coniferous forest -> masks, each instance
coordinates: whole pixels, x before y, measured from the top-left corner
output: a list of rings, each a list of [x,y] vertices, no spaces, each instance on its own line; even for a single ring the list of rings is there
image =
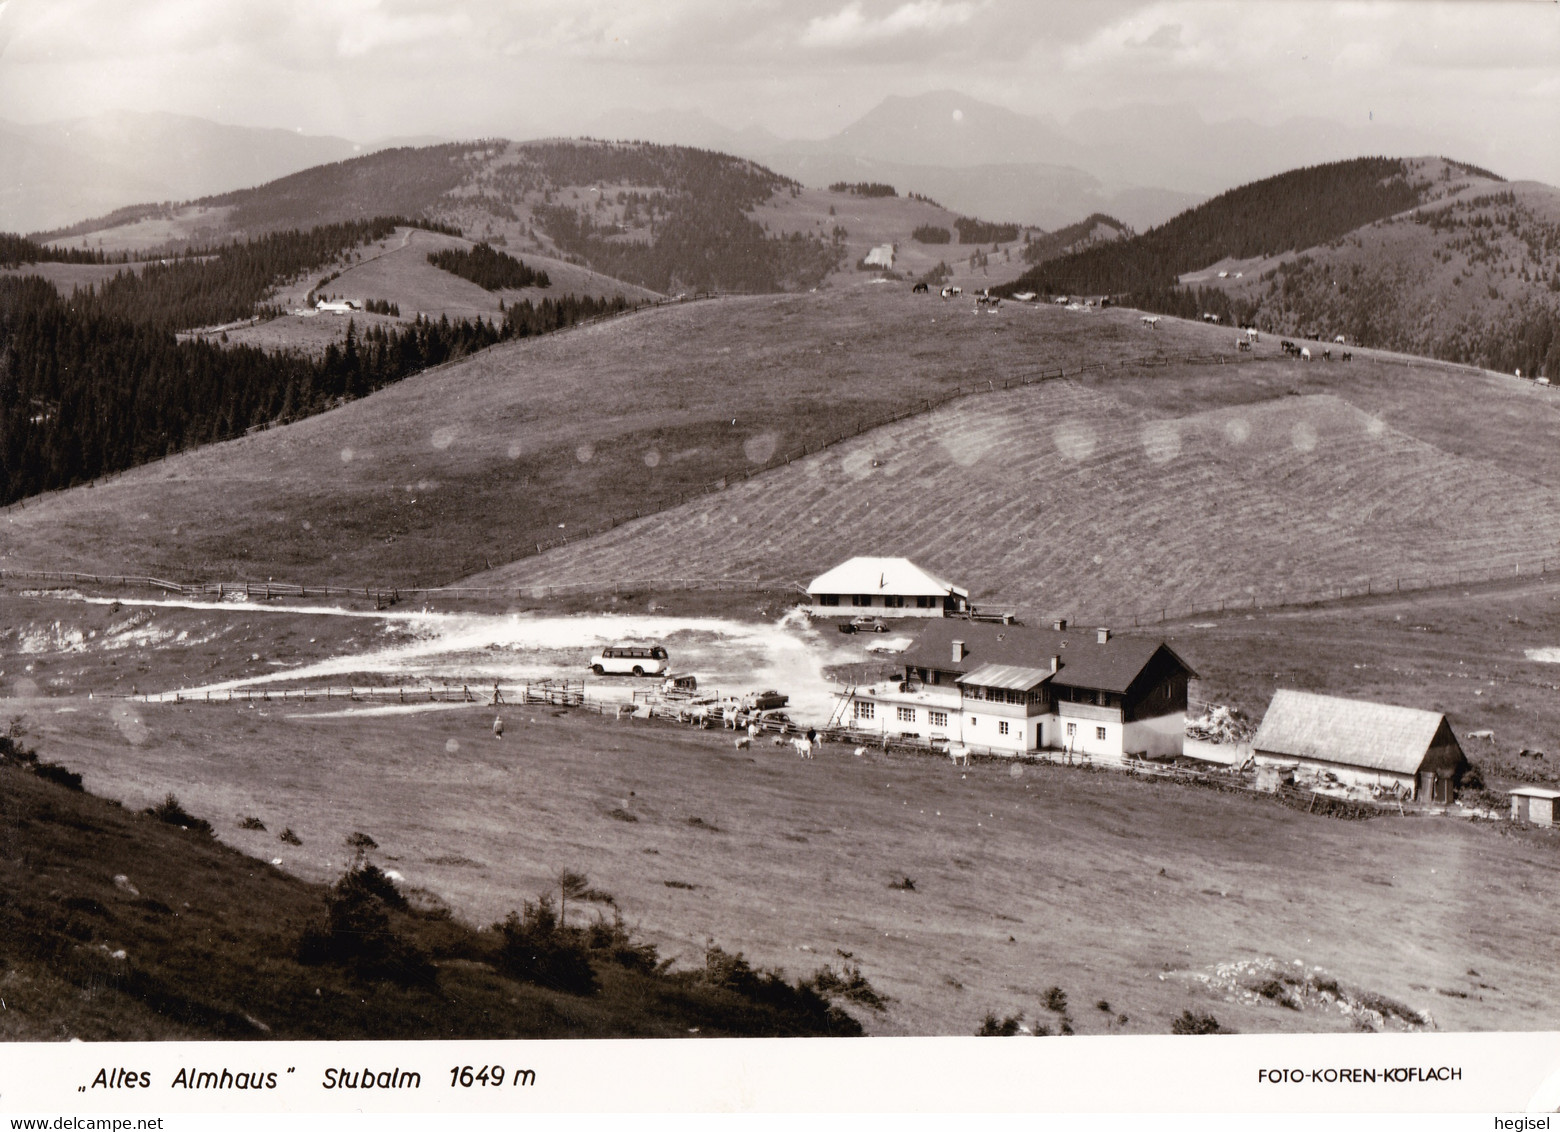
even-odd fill
[[[477,284],[487,290],[516,289],[534,286],[544,288],[551,286],[546,272],[532,269],[521,261],[484,243],[479,243],[469,250],[450,248],[427,254],[428,262],[441,269]]]
[[[176,330],[254,314],[275,281],[326,262],[360,240],[378,238],[406,221],[384,219],[276,235],[144,267],[140,276],[123,271],[97,288],[77,289],[67,298],[39,276],[0,277],[0,504],[88,481],[191,447],[234,437],[255,427],[296,420],[394,383],[416,372],[508,339],[543,334],[628,307],[625,300],[566,296],[510,305],[502,320],[418,320],[397,328],[349,326],[345,343],[328,347],[322,358],[176,337]],[[17,260],[25,250],[13,238],[6,245]],[[33,261],[51,257],[41,248]]]

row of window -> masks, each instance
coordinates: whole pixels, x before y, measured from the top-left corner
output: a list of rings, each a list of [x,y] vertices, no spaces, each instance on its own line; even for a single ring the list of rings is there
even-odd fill
[[[934,609],[939,607],[942,599],[936,596],[919,595],[915,599],[915,607],[919,609]],[[883,595],[883,608],[903,608],[906,604],[906,598],[901,595]],[[856,607],[872,607],[874,603],[874,595],[866,594],[851,595],[851,604]],[[840,605],[840,594],[819,594],[817,600],[819,605],[824,606],[836,607]]]
[[[1021,691],[1009,689],[993,688],[966,685],[965,696],[969,699],[997,703],[1004,703],[1023,706],[1030,705],[1043,705],[1048,701],[1044,691]]]
[[[853,702],[854,718],[858,720],[875,720],[875,703],[858,700]],[[917,722],[917,708],[898,705],[895,712],[898,722],[913,724]],[[948,714],[943,711],[927,709],[928,726],[945,728],[948,724]],[[1068,740],[1077,740],[1077,724],[1069,721],[1065,726]],[[1106,741],[1108,728],[1096,725],[1095,732],[1096,741]],[[1009,721],[998,721],[998,733],[1005,736],[1011,734]],[[978,718],[971,716],[969,722],[972,728],[978,724]]]

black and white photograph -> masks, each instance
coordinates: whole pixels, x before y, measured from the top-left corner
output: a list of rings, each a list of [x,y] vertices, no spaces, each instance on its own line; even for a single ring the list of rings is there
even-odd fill
[[[1373,1049],[1558,1028],[1560,923],[1560,7],[1550,1],[1100,0],[4,0],[0,2],[0,1039],[19,1055],[108,1043],[240,1051],[142,1072],[128,1060],[40,1102],[265,1106],[295,1063],[266,1055],[287,1043],[427,1043],[426,1060],[343,1058],[290,1103],[546,1088],[522,1062],[454,1065],[438,1044],[538,1038],[565,1057],[579,1039],[1011,1040],[936,1047],[948,1067],[1063,1055],[1114,1063],[1151,1048],[1210,1063],[1255,1035],[1333,1035],[1364,1074],[1415,1065],[1429,1101],[1363,1090],[1324,1103],[1431,1104],[1462,1087],[1462,1069]]]

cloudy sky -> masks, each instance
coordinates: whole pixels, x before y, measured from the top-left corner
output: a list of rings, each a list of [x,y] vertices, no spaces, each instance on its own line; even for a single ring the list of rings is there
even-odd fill
[[[29,123],[119,108],[168,111],[364,140],[422,134],[531,136],[584,130],[618,108],[695,110],[731,127],[758,126],[789,138],[831,135],[890,95],[949,88],[1017,110],[1066,118],[1087,109],[1149,102],[1185,104],[1212,122],[1244,115],[1269,125],[1294,116],[1389,123],[1443,141],[1442,151],[1489,164],[1508,176],[1560,181],[1560,6],[1552,0],[1365,0],[1361,2],[1144,0],[486,0],[7,0],[0,4],[0,117]]]

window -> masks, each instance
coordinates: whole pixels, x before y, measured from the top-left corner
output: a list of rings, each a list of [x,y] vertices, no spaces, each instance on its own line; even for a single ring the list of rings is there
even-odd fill
[[[884,600],[884,608],[899,608],[904,606],[904,600],[903,596],[897,595],[885,595]]]
[[[999,722],[999,734],[1004,735],[1009,735],[1009,724],[1006,720]]]
[[[854,701],[854,714],[856,719],[861,720],[870,720],[874,719],[875,711],[875,706],[872,702],[858,701]]]
[[[932,597],[922,595],[916,597],[916,607],[919,609],[933,608],[936,599]]]
[[[948,722],[948,717],[946,712],[930,710],[928,714],[928,721],[930,726],[935,727],[946,727]]]
[[[1076,724],[1071,722],[1066,724],[1066,735],[1070,739],[1076,736]]]
[[[1107,729],[1103,726],[1097,726],[1095,730],[1096,732],[1096,739],[1103,742],[1107,736]]]
[[[897,708],[897,717],[900,722],[914,723],[916,720],[916,710],[911,707],[904,707],[902,706]]]
[[[978,721],[976,717],[971,716],[969,719],[969,727],[975,727]]]
[[[821,594],[818,600],[821,606],[837,607],[839,604],[839,594]]]
[[[852,596],[852,605],[856,607],[871,607],[872,603],[872,595],[867,595],[857,594]]]

